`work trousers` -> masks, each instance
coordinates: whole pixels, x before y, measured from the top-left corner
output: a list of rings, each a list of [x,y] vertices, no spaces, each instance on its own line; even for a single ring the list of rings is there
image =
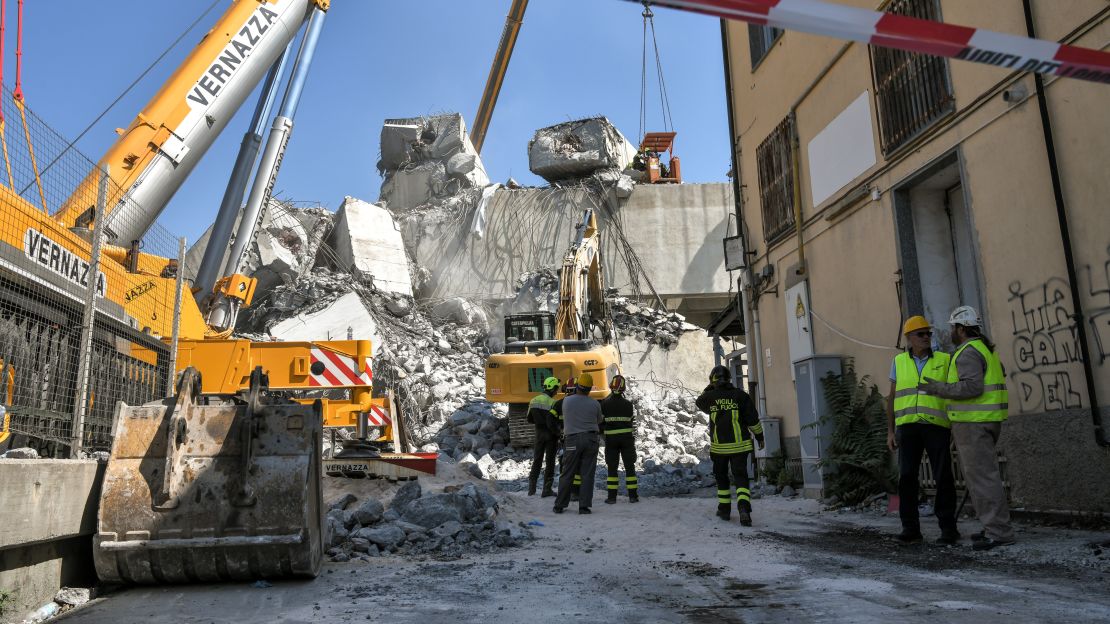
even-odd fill
[[[718,507],[721,511],[729,509],[731,504],[731,485],[735,483],[736,489],[737,507],[739,511],[751,512],[749,480],[747,468],[749,452],[744,452],[733,454],[710,454],[717,487]]]
[[[564,445],[564,465],[561,473],[555,506],[561,508],[568,507],[572,491],[572,483],[577,475],[581,477],[581,484],[576,489],[579,493],[579,508],[591,508],[599,444],[598,432],[585,432],[567,436]]]
[[[900,504],[899,513],[902,525],[907,531],[920,533],[920,525],[918,505],[919,497],[919,468],[923,453],[927,454],[936,483],[935,512],[941,530],[947,532],[956,530],[956,500],[955,483],[951,465],[950,446],[951,436],[949,428],[921,422],[901,425],[897,427],[899,478],[898,488]]]
[[[996,446],[1001,430],[1001,422],[953,422],[952,435],[956,445],[965,482],[977,516],[983,526],[986,537],[997,540],[1014,540],[1014,532],[1010,523],[1008,502],[998,467]]]
[[[613,495],[619,490],[619,477],[618,470],[622,460],[626,471],[625,484],[629,494],[638,492],[638,479],[635,469],[636,455],[634,434],[630,433],[610,435],[605,436],[605,460],[607,468],[607,491]]]
[[[558,438],[545,427],[536,426],[535,433],[534,453],[529,478],[531,482],[537,482],[542,468],[543,472],[545,489],[552,489],[554,484],[555,459],[557,450]]]

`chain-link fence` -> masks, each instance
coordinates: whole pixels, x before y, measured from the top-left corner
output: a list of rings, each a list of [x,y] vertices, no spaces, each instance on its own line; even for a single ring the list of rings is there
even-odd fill
[[[117,181],[6,92],[1,93],[0,161],[0,400],[8,416],[12,443],[31,445],[45,455],[62,456],[110,448],[115,403],[140,404],[166,395],[173,378],[174,333],[182,301],[178,267],[182,261],[182,242],[156,223],[141,239],[123,247],[108,243],[121,228],[122,203],[130,201]]]

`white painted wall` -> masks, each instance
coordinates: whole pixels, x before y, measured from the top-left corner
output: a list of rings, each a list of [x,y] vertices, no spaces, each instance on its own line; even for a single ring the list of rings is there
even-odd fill
[[[869,91],[865,91],[849,105],[809,142],[807,149],[809,162],[812,200],[814,207],[819,205],[876,163],[876,149],[872,127],[872,115]]]

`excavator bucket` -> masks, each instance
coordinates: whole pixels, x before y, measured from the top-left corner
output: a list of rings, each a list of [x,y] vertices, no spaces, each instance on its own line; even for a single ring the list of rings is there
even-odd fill
[[[250,388],[245,396],[201,396],[200,374],[191,368],[183,372],[176,397],[139,406],[118,405],[113,444],[102,488],[94,546],[94,561],[98,576],[104,582],[153,583],[203,582],[283,577],[315,577],[320,571],[323,552],[323,519],[320,478],[322,422],[320,403],[309,405],[263,400],[266,380],[259,367],[252,373]]]

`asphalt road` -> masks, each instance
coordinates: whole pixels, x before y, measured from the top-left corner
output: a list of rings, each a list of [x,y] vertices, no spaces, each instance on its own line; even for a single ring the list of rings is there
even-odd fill
[[[756,500],[755,527],[745,528],[715,519],[713,497],[646,499],[640,504],[596,505],[594,515],[553,514],[546,500],[510,493],[502,512],[513,519],[539,521],[538,539],[527,546],[455,560],[381,558],[369,563],[327,564],[323,575],[312,582],[275,582],[268,588],[249,584],[139,588],[114,592],[56,620],[68,624],[173,623],[226,622],[272,624],[303,622],[560,622],[580,618],[609,622],[883,622],[929,621],[962,622],[1110,622],[1110,566],[1084,556],[1084,549],[1110,545],[1110,535],[1069,533],[1066,538],[1048,531],[1023,531],[1021,544],[984,554],[971,551],[969,541],[952,548],[923,545],[903,548],[889,538],[897,519],[820,513],[816,502],[778,498]]]

